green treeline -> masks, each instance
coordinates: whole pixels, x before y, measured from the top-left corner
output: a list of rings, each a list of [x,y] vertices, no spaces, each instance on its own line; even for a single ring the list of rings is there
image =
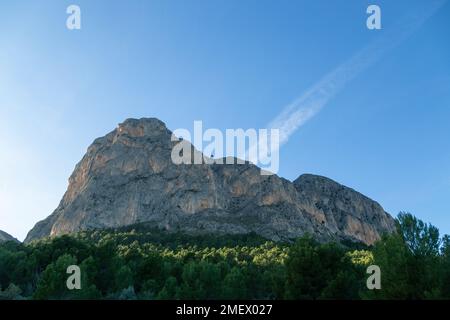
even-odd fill
[[[438,229],[406,213],[398,215],[398,233],[384,237],[373,246],[368,248],[332,243],[320,244],[308,237],[301,238],[292,244],[271,242],[252,234],[243,236],[189,236],[181,234],[169,234],[139,226],[120,230],[82,232],[74,235],[42,240],[27,245],[10,242],[0,244],[0,299],[433,299],[450,299],[450,236],[440,237]],[[381,268],[381,290],[368,290],[366,286],[367,275],[366,267],[375,264]],[[66,283],[68,276],[66,270],[69,265],[78,265],[81,270],[81,290],[67,290]]]

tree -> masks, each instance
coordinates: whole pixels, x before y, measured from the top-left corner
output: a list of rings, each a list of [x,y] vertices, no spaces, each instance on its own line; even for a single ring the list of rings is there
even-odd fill
[[[3,292],[0,286],[0,300],[21,300],[24,298],[20,295],[22,294],[22,290],[17,286],[15,284],[11,283]]]
[[[222,298],[227,299],[247,299],[249,298],[246,285],[246,280],[245,276],[241,270],[241,269],[237,267],[233,267],[225,277],[223,281],[222,288]]]
[[[66,285],[67,277],[67,267],[71,265],[75,265],[77,262],[76,258],[68,254],[64,254],[57,259],[56,262],[49,264],[40,277],[37,288],[34,294],[34,299],[63,299],[71,297],[71,293]]]
[[[432,225],[424,223],[423,221],[406,212],[402,212],[398,215],[399,231],[409,249],[413,254],[414,256],[427,257],[434,257],[438,255],[441,242],[439,235],[439,229]]]
[[[363,293],[363,298],[382,299],[407,299],[411,294],[412,289],[409,282],[408,267],[410,253],[405,243],[399,234],[394,234],[392,235],[384,236],[380,241],[376,243],[373,249],[373,264],[379,266],[381,271],[381,290],[372,290],[370,291],[366,289]]]
[[[440,289],[441,297],[446,299],[450,299],[450,235],[446,235],[442,238],[441,257],[441,264],[440,268],[442,271],[440,275]]]
[[[430,224],[426,224],[409,213],[401,212],[398,217],[398,233],[383,237],[375,246],[373,251],[374,263],[380,267],[381,271],[382,290],[378,290],[367,294],[368,297],[373,297],[387,299],[420,299],[435,298],[440,296],[441,265],[440,261],[439,250],[441,242],[438,229]]]
[[[200,262],[191,261],[184,265],[182,276],[182,282],[181,284],[178,298],[185,299],[216,299],[219,297],[220,279],[220,270],[216,265],[205,261],[198,261]]]
[[[177,284],[177,280],[174,276],[169,276],[165,282],[164,286],[157,296],[157,299],[164,300],[175,299],[177,296],[177,292],[178,288]]]
[[[124,265],[119,268],[115,275],[115,290],[118,291],[132,287],[133,287],[133,274],[131,270],[128,266]]]
[[[360,282],[357,271],[353,266],[349,257],[345,255],[345,251],[339,246],[335,244],[318,244],[309,237],[299,239],[291,248],[286,263],[287,272],[286,289],[286,298],[291,299],[354,299],[358,297],[358,293]]]

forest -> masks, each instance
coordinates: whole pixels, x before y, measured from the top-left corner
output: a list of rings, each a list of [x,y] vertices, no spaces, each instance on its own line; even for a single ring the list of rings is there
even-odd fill
[[[420,220],[408,213],[400,213],[397,218],[397,233],[384,236],[371,247],[353,243],[318,243],[308,236],[302,237],[291,243],[276,243],[253,234],[229,236],[215,236],[211,235],[193,236],[176,233],[168,233],[140,225],[114,230],[95,230],[36,241],[29,244],[6,242],[0,244],[0,299],[232,299],[450,299],[450,237],[446,235],[441,237],[437,228]],[[81,272],[81,290],[69,290],[66,285],[67,275],[66,270],[69,265],[79,265]],[[378,265],[381,271],[381,290],[369,290],[366,285],[368,275],[365,271],[369,265]]]

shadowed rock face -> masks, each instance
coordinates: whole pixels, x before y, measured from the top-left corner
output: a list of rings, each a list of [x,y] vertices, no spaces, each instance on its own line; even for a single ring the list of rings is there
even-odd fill
[[[183,231],[189,233],[211,233],[234,234],[253,232],[274,240],[291,239],[309,233],[320,241],[339,240],[352,240],[371,244],[384,233],[393,232],[395,228],[394,220],[375,202],[364,196],[327,178],[310,175],[302,175],[293,183],[276,175],[268,176],[260,175],[260,169],[252,164],[221,165],[217,164],[176,165],[171,162],[172,147],[178,142],[171,142],[172,134],[160,120],[152,118],[128,119],[107,135],[94,141],[70,177],[68,189],[56,210],[46,219],[38,223],[29,233],[25,241],[95,228],[112,228],[144,222],[169,231]]]
[[[0,242],[10,241],[19,242],[17,239],[5,232],[0,230]]]

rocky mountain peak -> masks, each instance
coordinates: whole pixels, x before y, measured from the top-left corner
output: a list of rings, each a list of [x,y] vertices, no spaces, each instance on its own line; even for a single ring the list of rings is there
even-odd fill
[[[321,241],[336,240],[352,240],[371,244],[385,232],[392,232],[395,228],[394,220],[375,202],[351,189],[343,186],[329,179],[312,175],[304,175],[292,182],[277,176],[262,176],[258,167],[251,164],[220,165],[214,164],[176,165],[171,161],[172,135],[163,122],[154,118],[126,119],[111,133],[95,140],[70,177],[68,189],[56,210],[46,219],[40,222],[29,232],[26,241],[89,229],[119,227],[143,222],[170,232],[235,234],[253,232],[273,240],[287,240],[309,233]]]
[[[116,131],[118,135],[127,135],[134,138],[139,137],[150,136],[154,136],[160,134],[165,134],[168,132],[165,123],[156,118],[144,118],[138,119],[128,118],[124,122],[119,124]]]

